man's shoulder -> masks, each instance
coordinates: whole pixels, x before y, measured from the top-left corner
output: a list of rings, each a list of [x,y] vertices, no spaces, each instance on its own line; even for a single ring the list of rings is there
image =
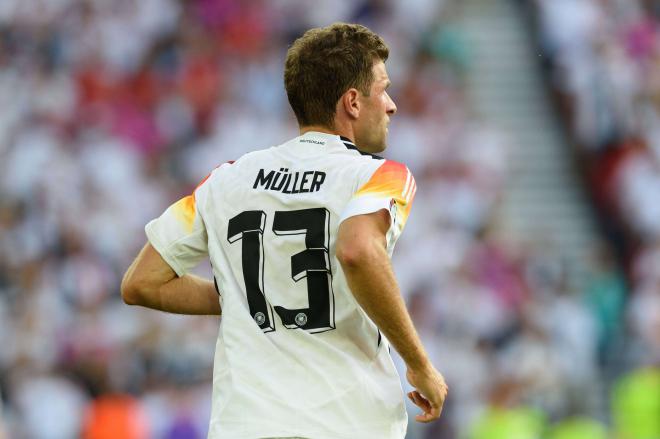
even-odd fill
[[[212,170],[210,175],[219,176],[223,176],[233,172],[238,171],[247,166],[248,167],[252,165],[257,165],[271,159],[274,146],[270,146],[265,148],[254,150],[246,153],[232,160],[229,160],[218,165]]]
[[[351,173],[358,180],[366,181],[375,174],[384,174],[390,176],[394,174],[407,176],[410,172],[405,164],[373,154],[362,151],[351,142],[342,138],[327,143],[327,155],[323,154],[322,162],[324,170],[332,169],[344,171],[339,173],[344,178],[351,179]],[[248,152],[233,160],[225,162],[217,166],[211,174],[215,177],[228,178],[238,177],[247,171],[251,176],[253,170],[264,169],[283,159],[290,162],[291,156],[301,151],[295,147],[301,145],[299,136],[278,145],[270,146]],[[302,166],[310,160],[318,164],[319,156],[299,157],[295,160]],[[289,151],[289,147],[295,148]]]
[[[253,150],[244,154],[239,157],[234,161],[234,165],[243,166],[252,163],[267,159],[273,155],[274,149],[278,146],[270,146],[262,148]]]
[[[375,178],[388,180],[392,178],[407,178],[411,173],[408,167],[403,163],[387,159],[371,160],[367,158],[356,161],[356,165],[360,168],[361,173],[369,178]]]

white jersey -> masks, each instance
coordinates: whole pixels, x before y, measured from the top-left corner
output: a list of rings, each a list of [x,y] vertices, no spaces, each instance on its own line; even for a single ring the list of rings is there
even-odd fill
[[[145,226],[149,241],[180,277],[204,258],[209,256],[220,295],[222,314],[216,347],[213,383],[213,398],[209,437],[221,439],[249,439],[298,436],[313,439],[402,439],[405,435],[407,420],[401,384],[389,353],[389,344],[353,297],[334,252],[339,223],[352,216],[387,209],[392,215],[386,244],[390,253],[406,221],[417,186],[407,166],[358,151],[352,143],[335,135],[310,132],[281,145],[246,154],[234,162],[218,166],[191,194],[171,206],[162,216]]]

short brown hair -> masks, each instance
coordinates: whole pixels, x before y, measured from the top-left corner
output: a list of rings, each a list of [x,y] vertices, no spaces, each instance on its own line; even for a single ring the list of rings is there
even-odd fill
[[[353,87],[368,96],[373,79],[372,67],[376,61],[387,61],[389,49],[382,38],[366,27],[358,24],[335,23],[327,27],[310,29],[294,42],[288,50],[284,72],[284,82],[289,102],[301,126],[320,125],[332,128],[337,102],[348,89]]]

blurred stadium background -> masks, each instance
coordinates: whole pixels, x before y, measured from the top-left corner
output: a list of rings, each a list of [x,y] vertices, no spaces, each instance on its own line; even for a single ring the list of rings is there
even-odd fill
[[[209,412],[213,351],[218,321],[214,318],[181,317],[128,307],[119,300],[119,278],[145,240],[143,225],[187,192],[216,165],[252,149],[277,144],[298,134],[281,83],[286,46],[307,28],[342,21],[363,23],[383,35],[392,49],[388,67],[399,112],[393,119],[387,157],[407,163],[417,177],[419,190],[410,222],[395,252],[395,269],[417,326],[437,366],[446,377],[451,391],[440,423],[409,426],[409,439],[659,439],[660,425],[660,2],[653,0],[335,0],[330,2],[209,0],[1,0],[0,13],[0,438],[205,438]]]

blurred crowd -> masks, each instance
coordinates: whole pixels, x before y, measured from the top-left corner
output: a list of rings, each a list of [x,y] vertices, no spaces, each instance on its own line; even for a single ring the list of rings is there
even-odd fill
[[[656,251],[660,235],[659,208],[656,200],[660,192],[660,4],[653,0],[596,0],[564,1],[537,0],[541,43],[548,60],[551,84],[577,145],[598,204],[603,213],[625,228],[625,240],[634,243],[634,251],[643,250]]]
[[[398,112],[392,121],[387,157],[407,163],[415,175],[419,188],[410,221],[395,253],[395,268],[415,322],[437,366],[446,376],[451,393],[441,422],[426,427],[411,421],[409,439],[545,437],[599,439],[611,431],[632,439],[659,438],[660,376],[655,366],[660,356],[660,262],[660,239],[654,239],[655,192],[660,186],[658,104],[660,50],[655,16],[638,1],[550,0],[537,2],[546,50],[556,69],[555,84],[572,101],[569,119],[597,170],[609,151],[627,150],[625,172],[619,172],[608,197],[622,201],[615,206],[644,246],[635,260],[631,294],[615,253],[604,240],[592,260],[592,273],[583,292],[568,284],[562,255],[548,242],[521,243],[501,233],[494,215],[503,193],[507,170],[507,137],[471,114],[465,98],[464,72],[471,67],[469,51],[456,20],[462,10],[458,0],[337,0],[332,2],[208,0],[2,0],[0,8],[0,436],[34,438],[110,437],[205,438],[209,416],[213,352],[218,323],[217,318],[177,316],[129,307],[119,299],[120,277],[145,240],[143,225],[195,186],[214,166],[253,149],[276,145],[298,134],[283,88],[282,72],[287,46],[307,28],[337,21],[361,22],[382,35],[392,50],[387,65]],[[602,98],[608,98],[607,124],[601,120]],[[552,32],[560,19],[562,32]]]
[[[537,4],[542,46],[548,59],[551,84],[578,149],[579,156],[606,229],[617,245],[634,290],[631,295],[631,319],[646,345],[640,353],[660,362],[660,319],[657,315],[660,299],[660,156],[660,2],[652,0],[591,0],[569,1],[540,0]],[[655,327],[648,326],[653,320]]]
[[[576,155],[579,159],[605,231],[617,250],[617,256],[629,279],[631,288],[626,307],[626,321],[635,337],[625,347],[631,360],[648,364],[660,364],[660,202],[660,77],[660,2],[653,0],[535,0],[535,9],[541,46],[546,57],[551,88],[577,148]]]

